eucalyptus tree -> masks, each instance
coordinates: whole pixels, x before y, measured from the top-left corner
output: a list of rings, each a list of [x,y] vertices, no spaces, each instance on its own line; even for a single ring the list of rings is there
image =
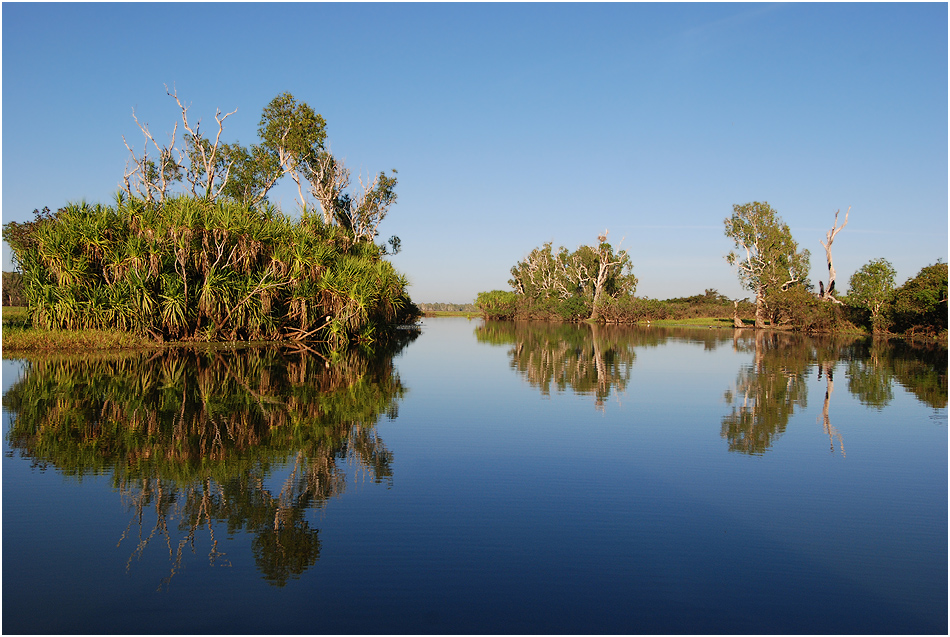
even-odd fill
[[[298,187],[301,203],[305,204],[301,181],[303,167],[322,150],[326,136],[324,119],[305,103],[298,103],[290,93],[282,93],[269,102],[262,112],[258,132],[262,143],[248,147],[223,141],[224,123],[238,109],[225,113],[217,109],[214,118],[217,127],[213,139],[205,135],[201,127],[201,120],[189,119],[189,106],[178,96],[177,90],[166,87],[166,94],[176,102],[180,112],[180,123],[184,131],[183,148],[176,147],[179,123],[175,124],[167,144],[160,144],[152,134],[147,123],[141,122],[133,109],[133,118],[145,138],[144,148],[137,154],[123,137],[130,159],[123,177],[123,188],[129,198],[137,197],[149,202],[163,202],[174,193],[173,187],[180,182],[187,182],[187,188],[193,197],[214,201],[224,195],[250,205],[258,204],[283,175],[290,174]]]
[[[767,202],[751,202],[742,205],[734,204],[732,216],[724,220],[725,235],[734,241],[737,249],[726,255],[726,262],[737,267],[740,281],[756,295],[755,328],[764,328],[770,294],[785,291],[795,285],[807,285],[810,252],[806,249],[799,251],[798,246],[792,236],[789,228]]]
[[[374,241],[378,233],[378,227],[396,201],[397,170],[393,169],[391,177],[382,171],[370,181],[364,182],[363,177],[358,175],[359,189],[353,194],[347,191],[351,183],[351,175],[343,160],[328,151],[322,151],[314,154],[305,166],[310,192],[320,206],[325,225],[336,224],[346,229],[356,241]],[[389,242],[394,253],[398,252],[400,242],[398,237],[392,237]]]
[[[597,276],[593,278],[594,292],[592,302],[591,320],[595,321],[599,318],[602,299],[608,282],[630,285],[629,275],[626,279],[616,276],[630,266],[629,254],[624,250],[620,250],[615,256],[610,245],[606,242],[609,231],[605,230],[603,234],[598,236],[597,257]]]
[[[326,121],[305,102],[298,103],[292,94],[286,92],[277,96],[263,109],[258,130],[262,148],[276,160],[283,174],[289,174],[297,185],[301,206],[306,206],[302,185],[302,180],[308,165],[316,161],[316,157],[323,151],[326,138]]]

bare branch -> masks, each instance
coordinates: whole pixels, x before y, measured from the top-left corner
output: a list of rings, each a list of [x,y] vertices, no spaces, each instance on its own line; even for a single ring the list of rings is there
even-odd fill
[[[183,126],[189,135],[189,147],[192,155],[187,177],[191,185],[192,194],[198,198],[199,184],[204,190],[204,197],[213,201],[220,195],[227,183],[233,161],[227,165],[221,184],[215,192],[214,185],[216,175],[215,168],[220,140],[224,125],[224,121],[231,115],[237,112],[237,109],[222,116],[221,110],[217,109],[215,115],[215,120],[218,125],[218,129],[213,146],[202,137],[200,131],[200,119],[195,124],[193,128],[189,123],[187,117],[188,106],[185,106],[177,95],[177,88],[173,91],[168,89],[166,84],[166,93],[175,100],[181,111]],[[200,156],[200,161],[196,171],[195,162]]]

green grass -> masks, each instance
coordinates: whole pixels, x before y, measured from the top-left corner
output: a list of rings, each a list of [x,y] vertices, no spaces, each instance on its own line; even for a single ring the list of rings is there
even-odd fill
[[[25,307],[14,307],[4,306],[2,310],[2,348],[4,357],[16,352],[46,350],[84,352],[92,350],[104,350],[127,349],[154,346],[154,341],[119,330],[46,330],[30,327]]]
[[[429,311],[425,312],[425,316],[432,317],[455,317],[478,318],[483,316],[483,313],[479,311],[450,311],[438,310],[436,311]]]

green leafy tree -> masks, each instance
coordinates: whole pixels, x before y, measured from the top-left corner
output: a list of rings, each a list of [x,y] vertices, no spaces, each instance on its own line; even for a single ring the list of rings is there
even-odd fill
[[[799,251],[798,246],[792,236],[789,228],[767,202],[753,202],[733,207],[733,215],[724,220],[725,234],[735,242],[736,249],[726,256],[727,263],[737,267],[740,280],[746,288],[756,294],[756,328],[764,328],[766,314],[769,308],[768,298],[770,293],[785,291],[796,285],[809,286],[807,282],[810,252],[806,249]]]
[[[229,165],[228,179],[222,191],[222,195],[233,199],[247,206],[253,206],[265,201],[269,190],[273,187],[282,175],[283,171],[276,155],[260,145],[252,145],[249,149],[236,143],[223,145],[220,164]]]
[[[880,258],[869,261],[851,276],[849,283],[848,302],[853,305],[869,312],[872,330],[876,332],[881,331],[886,327],[884,310],[894,288],[896,271],[886,259]]]
[[[305,103],[298,103],[292,94],[286,92],[277,96],[263,109],[258,131],[262,147],[276,159],[284,174],[290,174],[298,188],[298,192],[302,206],[306,205],[301,184],[302,174],[308,165],[316,161],[316,157],[324,150],[324,143],[326,139],[325,120]]]
[[[948,265],[939,261],[935,264],[926,266],[913,278],[904,283],[895,293],[889,311],[895,326],[899,331],[908,332],[938,333],[947,330]]]

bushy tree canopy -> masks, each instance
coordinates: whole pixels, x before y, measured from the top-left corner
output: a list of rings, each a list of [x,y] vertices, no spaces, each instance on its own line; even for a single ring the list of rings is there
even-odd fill
[[[882,313],[894,288],[896,272],[892,265],[885,259],[880,258],[869,261],[851,276],[849,283],[848,301],[851,305],[861,308],[869,312],[873,330],[880,331],[884,326]]]
[[[900,331],[909,331],[938,332],[947,330],[948,322],[947,306],[948,290],[948,263],[936,262],[938,263],[924,267],[914,278],[909,280],[895,292],[890,309],[890,315],[896,329]]]

